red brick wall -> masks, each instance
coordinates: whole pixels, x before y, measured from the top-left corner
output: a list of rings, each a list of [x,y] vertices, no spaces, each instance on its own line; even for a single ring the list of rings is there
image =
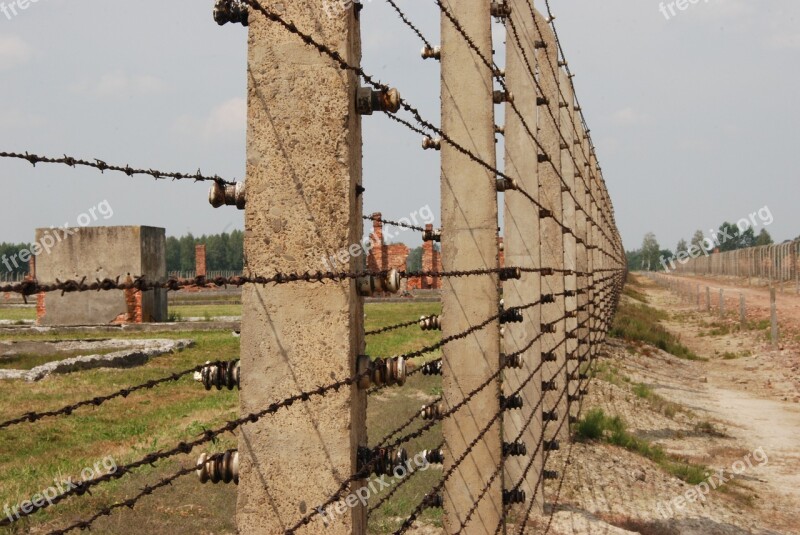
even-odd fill
[[[441,272],[442,268],[440,252],[436,248],[434,242],[430,241],[423,242],[422,267],[422,271],[431,272]],[[427,277],[413,277],[408,280],[408,289],[441,289],[441,280],[437,277],[425,276]],[[433,230],[433,225],[429,224],[425,226],[427,230]]]
[[[45,300],[45,293],[38,293],[37,296],[37,308],[36,306],[37,323],[44,317],[46,313]]]
[[[207,276],[206,251],[206,245],[204,244],[202,245],[196,245],[195,252],[196,276]]]

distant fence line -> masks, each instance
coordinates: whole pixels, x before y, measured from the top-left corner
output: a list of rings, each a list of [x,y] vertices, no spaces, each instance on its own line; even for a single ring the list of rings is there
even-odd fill
[[[792,281],[798,282],[798,263],[800,255],[800,239],[795,241],[711,254],[707,256],[702,255],[694,258],[685,258],[681,259],[680,254],[675,264],[675,271],[682,274],[707,275],[739,277],[766,279],[772,282],[782,283]]]

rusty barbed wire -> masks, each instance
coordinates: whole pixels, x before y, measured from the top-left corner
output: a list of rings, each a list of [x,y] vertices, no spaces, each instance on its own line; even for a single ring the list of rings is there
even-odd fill
[[[263,410],[229,421],[224,425],[212,430],[206,430],[202,433],[200,438],[187,442],[181,442],[167,450],[151,453],[136,461],[117,467],[117,471],[86,481],[80,482],[56,497],[40,505],[34,504],[29,512],[21,511],[17,519],[24,518],[48,507],[56,504],[73,495],[83,495],[89,492],[91,488],[105,482],[120,478],[145,465],[152,465],[157,462],[181,454],[190,453],[195,447],[212,441],[222,434],[233,431],[247,423],[254,423],[266,416],[275,413],[282,408],[289,407],[299,401],[305,402],[314,397],[323,396],[332,391],[337,391],[343,387],[350,386],[366,376],[370,372],[367,371],[309,391],[304,391],[289,397],[281,401],[273,403]],[[5,526],[13,523],[7,518],[2,518],[0,522],[0,526]]]
[[[540,83],[539,79],[531,65],[528,57],[522,44],[512,17],[506,17],[511,29],[511,33],[523,56],[524,62],[534,83],[542,95],[544,91]],[[611,242],[614,243],[605,231],[603,226],[599,226],[595,220],[578,201],[571,189],[569,189],[569,193],[575,203],[577,210],[581,211],[592,224],[597,226],[602,235]],[[549,103],[545,106],[552,120],[557,127],[556,129],[563,144],[568,145],[565,137],[562,131],[551,107]],[[577,174],[581,179],[593,203],[597,206],[601,206],[594,194],[589,187],[582,171],[578,171]],[[554,77],[559,94],[561,100],[566,101],[561,90],[561,85],[556,72],[548,55],[547,62]],[[581,169],[573,153],[571,147],[568,151],[576,170]],[[548,156],[548,159],[561,180],[562,184],[567,185],[560,171],[555,168],[555,165]],[[600,209],[599,213],[605,225],[609,225],[609,222],[604,211]],[[573,129],[576,135],[579,134],[571,114],[570,116]],[[590,158],[585,153],[581,143],[581,152],[588,164]],[[541,34],[538,22],[532,10],[531,12],[533,17],[534,23]],[[546,154],[546,152],[539,142],[535,140],[539,150]],[[527,125],[523,125],[529,133],[531,132]],[[567,67],[567,72],[571,79],[571,74]],[[584,129],[588,136],[588,126]],[[621,260],[617,257],[614,257],[615,260]],[[574,95],[574,83],[572,86]],[[619,250],[615,252],[619,255]]]
[[[587,219],[592,222],[609,242],[616,243],[606,233],[603,227],[597,223],[591,215],[580,206],[574,193],[564,178],[560,170],[556,165],[553,159],[547,152],[521,113],[513,99],[510,99],[508,103],[526,131],[531,140],[536,144],[538,149],[552,168],[579,210],[583,212]],[[451,23],[467,44],[486,67],[504,90],[508,93],[508,89],[503,78],[498,72],[497,66],[486,57],[453,14],[444,5],[441,0],[435,0],[440,10]],[[551,215],[564,231],[571,229]],[[530,195],[526,193],[526,198],[534,202],[539,208],[544,208]],[[550,112],[559,133],[563,138],[554,115]],[[617,262],[622,260],[618,257],[613,257]],[[534,79],[538,85],[537,77],[533,75]],[[556,75],[555,79],[558,87],[558,79]],[[497,174],[503,178],[509,177]],[[511,21],[511,16],[506,18]],[[440,136],[442,132],[437,132]]]
[[[133,509],[141,499],[152,494],[157,490],[167,486],[171,486],[174,481],[180,478],[193,473],[198,469],[195,465],[190,467],[183,468],[171,475],[162,479],[153,485],[147,485],[137,494],[131,498],[104,507],[94,514],[86,519],[77,521],[64,528],[59,529],[48,532],[48,535],[65,535],[74,530],[90,530],[93,523],[104,516],[110,516],[113,511],[124,507],[126,508]],[[208,460],[213,460],[224,457],[224,453],[219,453],[209,457]]]
[[[365,332],[366,336],[381,334],[387,332],[411,326],[415,326],[419,324],[420,319],[416,319],[403,322],[381,328]]]
[[[151,389],[162,384],[178,381],[179,379],[200,371],[209,364],[203,364],[190,369],[174,373],[166,377],[159,379],[154,379],[138,385],[122,389],[110,394],[103,396],[99,396],[72,404],[53,411],[34,412],[30,412],[4,422],[0,423],[0,429],[7,428],[19,424],[27,422],[32,423],[44,418],[59,416],[69,416],[82,407],[91,406],[98,407],[108,401],[119,398],[126,398],[131,394],[138,391]],[[211,365],[216,364],[220,364],[220,362],[210,364]]]
[[[457,470],[460,465],[483,437],[504,413],[502,406],[499,411],[495,413],[486,425],[470,443],[465,450],[444,473],[442,479],[433,488],[428,494],[434,494],[440,491],[451,475]],[[410,528],[425,506],[424,500],[414,510],[410,515],[393,535],[400,535]],[[517,395],[528,384],[532,381],[542,366],[541,362],[519,386],[510,395]],[[446,418],[459,405],[455,405],[451,410],[446,412],[440,419]],[[465,398],[461,403],[463,403],[469,399]],[[502,372],[502,368],[498,371]],[[493,373],[493,377],[497,375]]]
[[[387,434],[384,438],[380,440],[376,447],[382,447],[387,443],[393,438],[401,433],[406,429],[412,425],[415,421],[421,417],[420,411],[416,411],[412,417],[397,428],[393,431]],[[443,397],[439,397],[429,403],[437,403],[442,401]]]
[[[419,29],[411,22],[407,16],[395,2],[394,0],[386,0],[397,13],[404,24],[410,28],[419,38],[425,45],[428,49],[433,49],[433,47],[429,41],[425,37]]]
[[[5,158],[26,160],[34,166],[39,163],[63,164],[74,168],[78,166],[91,167],[103,172],[107,170],[121,172],[128,176],[139,175],[148,175],[157,180],[162,179],[205,181],[211,181],[228,185],[236,185],[235,181],[226,180],[217,175],[211,176],[203,175],[200,170],[192,174],[173,172],[165,172],[152,169],[146,169],[134,168],[129,165],[122,166],[109,164],[102,160],[96,159],[89,161],[65,155],[58,158],[49,157],[28,153],[0,152],[0,158]]]
[[[379,508],[390,499],[391,499],[397,491],[419,471],[417,470],[408,476],[402,479],[398,484],[394,485],[393,489],[377,503],[373,505],[369,508],[367,513],[368,515],[375,510]],[[443,440],[435,449],[441,449],[445,445]]]
[[[365,220],[379,222],[393,226],[410,229],[421,232],[425,232],[425,228],[422,227],[396,221],[389,220],[384,218],[378,218],[371,215],[365,215],[361,217]]]
[[[370,276],[386,277],[389,273],[388,269],[381,271],[331,272],[277,273],[269,277],[259,276],[240,276],[207,278],[203,276],[187,279],[170,278],[163,282],[147,280],[145,276],[137,276],[119,283],[120,275],[114,279],[107,278],[87,283],[88,276],[62,281],[57,278],[55,283],[43,284],[34,279],[4,285],[0,285],[0,293],[16,293],[27,296],[58,291],[65,293],[93,291],[128,290],[148,291],[156,289],[164,289],[168,291],[178,291],[188,287],[221,287],[234,286],[238,287],[248,284],[266,285],[299,282],[321,283],[327,281],[336,281],[340,282]],[[515,274],[519,268],[509,267],[437,272],[438,271],[399,272],[400,278],[423,277],[456,278],[492,274],[498,274],[501,278],[518,278]]]
[[[411,377],[418,374],[423,372],[425,368],[424,364],[423,366],[419,366],[410,371],[407,371],[406,376],[406,380]],[[368,392],[368,395],[372,395],[390,386],[388,383],[384,383],[384,384],[372,387]],[[442,359],[440,357],[425,364],[441,363]]]

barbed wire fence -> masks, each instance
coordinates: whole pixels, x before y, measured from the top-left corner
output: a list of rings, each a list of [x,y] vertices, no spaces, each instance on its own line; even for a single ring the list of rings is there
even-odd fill
[[[271,7],[254,0],[217,0],[213,17],[219,24],[239,23],[249,27],[249,155],[246,199],[244,184],[214,176],[146,170],[71,157],[45,157],[27,153],[0,152],[0,158],[111,170],[130,175],[212,182],[212,204],[245,208],[245,272],[240,276],[147,279],[123,274],[114,279],[28,280],[0,285],[0,291],[28,296],[51,292],[182,290],[189,287],[242,287],[243,314],[240,360],[212,362],[52,411],[32,412],[0,423],[0,430],[63,416],[192,376],[208,389],[240,388],[240,418],[119,467],[115,472],[82,483],[18,516],[26,517],[149,465],[190,453],[227,433],[238,433],[239,449],[207,455],[124,499],[52,533],[89,529],[100,518],[137,502],[193,472],[205,480],[239,483],[238,527],[242,533],[319,533],[365,533],[368,516],[391,500],[411,476],[411,459],[442,465],[442,476],[399,524],[394,534],[406,533],[429,507],[442,507],[445,533],[500,533],[511,524],[517,533],[526,533],[528,517],[545,513],[545,480],[557,481],[546,527],[549,532],[572,453],[570,425],[578,420],[595,362],[613,318],[625,278],[625,258],[610,199],[549,6],[545,18],[530,0],[436,2],[442,17],[442,45],[435,46],[395,1],[387,0],[400,19],[423,43],[423,58],[442,62],[442,126],[437,127],[394,90],[360,68],[360,3],[321,6],[305,1]],[[377,112],[423,137],[422,147],[441,151],[442,229],[424,238],[441,241],[442,268],[417,272],[363,270],[352,253],[339,269],[318,270],[319,260],[350,249],[362,236],[363,221],[377,218],[362,215],[361,119]],[[401,278],[436,277],[442,280],[442,315],[410,319],[365,333],[362,297],[398,291]],[[441,376],[443,394],[383,437],[369,442],[365,410],[371,396],[421,376]],[[441,330],[442,340],[401,355],[366,355],[367,340],[400,329]],[[491,16],[504,21],[508,38],[505,70],[492,59]],[[394,489],[378,498],[359,500],[373,475],[400,478]],[[430,434],[440,446],[411,455],[404,449],[413,440]],[[565,465],[552,469],[549,454],[569,442]],[[498,210],[504,210],[504,264],[499,260]],[[505,136],[503,165],[498,165],[495,135]],[[505,106],[506,125],[495,125],[495,106]],[[381,222],[428,233],[425,228],[381,218]],[[303,87],[302,102],[293,93]]]

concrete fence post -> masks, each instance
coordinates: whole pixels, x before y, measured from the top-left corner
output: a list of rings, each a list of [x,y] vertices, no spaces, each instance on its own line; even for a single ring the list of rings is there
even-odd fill
[[[724,291],[721,287],[719,290],[719,312],[720,318],[724,319],[725,315],[725,310]]]
[[[577,242],[576,238],[578,223],[577,219],[575,167],[572,154],[574,150],[574,132],[572,126],[574,107],[574,98],[568,75],[563,69],[559,68],[558,73],[563,101],[559,96],[561,141],[560,162],[562,176],[566,185],[562,190],[563,223],[573,232],[563,232],[563,245],[564,249],[563,268],[569,271],[564,277],[565,293],[571,294],[565,297],[565,331],[570,335],[565,342],[567,361],[559,383],[563,382],[567,392],[564,419],[577,412],[572,410],[572,404],[568,395],[577,395],[579,388],[579,381],[577,377],[579,365],[572,357],[577,355],[578,344],[577,333],[578,320],[577,313],[577,293],[578,285],[577,274]],[[569,438],[569,426],[567,421],[562,427],[561,438]]]
[[[711,306],[710,287],[706,285],[706,311],[709,312],[711,311]]]
[[[746,326],[746,310],[745,297],[743,293],[740,293],[740,325],[743,330]]]
[[[771,341],[774,347],[777,345],[779,337],[777,314],[776,291],[774,287],[770,287],[770,308],[771,330]]]
[[[541,345],[538,340],[523,353],[521,369],[508,368],[504,372],[503,388],[506,395],[518,389],[524,380],[533,374],[533,378],[521,392],[523,408],[504,413],[503,422],[504,441],[509,442],[515,440],[530,419],[529,424],[519,440],[527,446],[528,456],[506,457],[504,477],[509,488],[521,479],[533,454],[532,464],[519,487],[525,493],[528,503],[521,509],[528,510],[531,498],[536,494],[536,504],[530,508],[533,513],[541,513],[543,509],[543,453],[541,448],[536,450],[542,431],[542,410],[536,406],[541,398],[542,376],[540,365]],[[534,22],[525,0],[510,0],[511,16],[520,38],[521,49],[515,39],[507,39],[506,66],[506,85],[516,97],[516,106],[528,125],[535,125],[537,120],[536,92],[533,78],[525,62],[525,56],[533,61],[533,44],[524,38],[534,34]],[[508,265],[531,268],[542,268],[540,243],[539,214],[532,203],[519,193],[509,192],[504,195],[505,258]],[[539,195],[538,165],[536,160],[537,146],[508,102],[505,114],[505,172],[519,181],[520,187],[537,199]],[[542,304],[523,311],[524,322],[505,324],[505,353],[518,352],[538,336],[541,324]],[[506,308],[525,305],[537,300],[541,294],[541,277],[538,272],[524,273],[521,279],[505,282],[504,287],[504,303]]]
[[[448,143],[442,143],[441,166],[442,268],[446,271],[493,268],[498,268],[497,203],[496,176]],[[496,161],[492,70],[485,65],[446,16],[441,18],[441,78],[442,128],[452,140],[493,167]],[[450,408],[463,400],[466,394],[496,375],[500,366],[499,345],[499,322],[495,322],[463,339],[454,341],[443,347],[443,395],[445,407]],[[475,502],[475,489],[482,489],[502,460],[500,420],[496,420],[454,471],[444,487],[444,533],[456,533]],[[447,278],[442,280],[442,336],[446,337],[462,332],[496,314],[499,308],[498,275],[481,275],[464,278]],[[500,410],[500,381],[496,380],[478,394],[464,407],[443,423],[445,470],[449,469]],[[492,59],[490,0],[444,0],[444,5],[460,23],[484,58]],[[465,527],[465,533],[492,533],[503,517],[502,478],[496,478]]]
[[[355,108],[359,79],[265,17],[251,15],[249,30],[248,89],[247,204],[245,214],[245,272],[252,275],[325,270],[322,260],[360,242],[362,235],[362,206],[355,187],[361,184],[361,120]],[[281,533],[327,500],[346,478],[357,472],[357,447],[366,445],[366,393],[355,385],[289,407],[257,422],[243,426],[239,436],[240,480],[237,505],[237,529],[243,534]],[[357,296],[355,281],[317,284],[246,285],[243,289],[240,410],[243,415],[256,412],[281,399],[356,375],[356,357],[364,351],[362,299]],[[341,54],[347,63],[359,65],[361,55],[359,25],[351,8],[326,17],[317,1],[301,0],[282,4],[282,15]],[[367,508],[358,504],[325,528],[319,515],[308,531],[333,535],[365,534]],[[360,258],[352,257],[336,270],[360,271]]]
[[[563,232],[557,221],[563,221],[562,184],[558,175],[561,165],[561,144],[559,135],[560,123],[560,82],[557,77],[558,51],[554,35],[547,21],[536,11],[538,31],[536,39],[546,45],[536,51],[540,83],[546,103],[540,109],[540,138],[545,154],[539,154],[540,202],[553,217],[543,217],[540,227],[540,236],[543,266],[557,271],[542,277],[543,294],[554,294],[554,302],[542,308],[542,323],[552,325],[552,332],[543,334],[542,341],[542,351],[555,353],[556,361],[543,366],[543,381],[556,380],[559,384],[558,391],[544,393],[543,409],[556,411],[558,420],[550,423],[545,434],[547,438],[557,438],[554,432],[560,428],[560,436],[568,436],[568,425],[561,425],[561,418],[568,418],[566,397],[559,394],[565,378],[566,360],[566,345],[560,342],[564,340],[566,331],[565,312],[565,276],[561,270],[564,266],[564,243]],[[549,112],[545,110],[545,106],[550,108]]]

